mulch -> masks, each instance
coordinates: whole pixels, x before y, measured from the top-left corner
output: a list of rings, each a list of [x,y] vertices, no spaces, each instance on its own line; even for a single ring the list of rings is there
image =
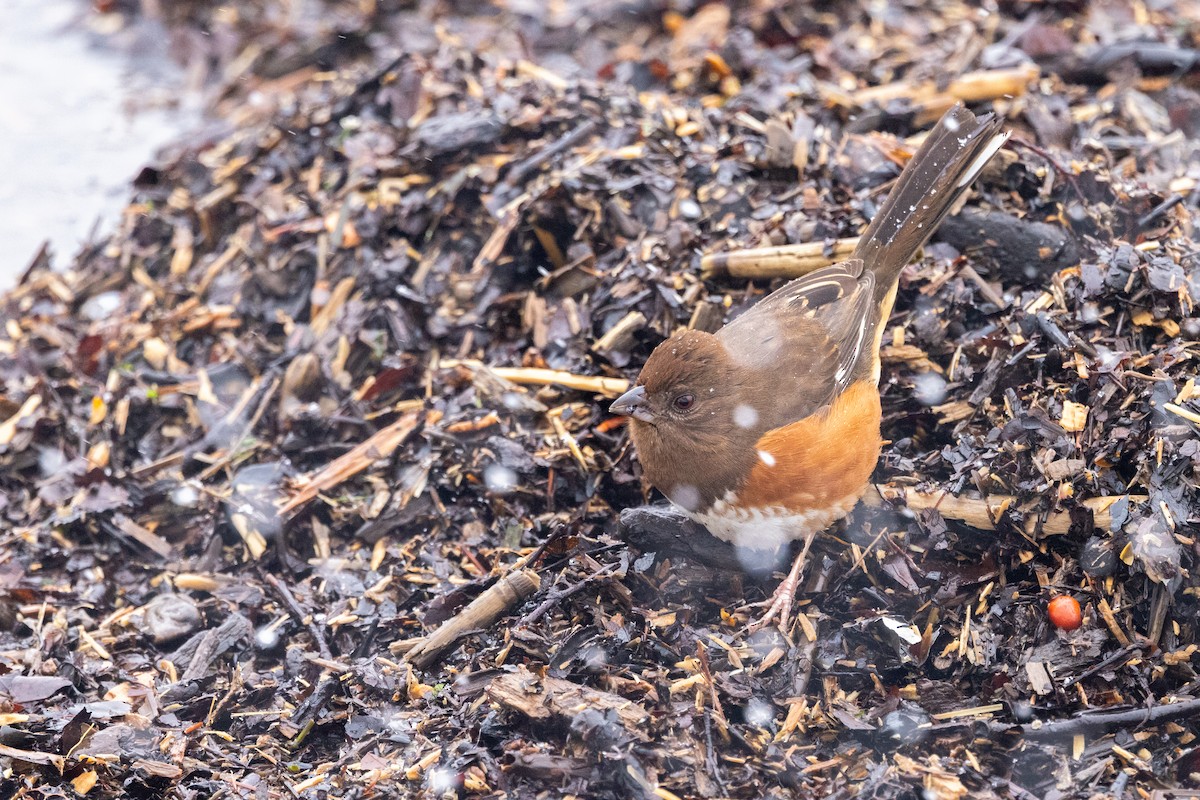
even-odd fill
[[[0,796],[348,798],[1185,797],[1200,787],[1196,535],[1200,514],[1196,208],[1200,202],[1200,58],[1192,4],[882,4],[562,2],[496,3],[318,3],[322,15],[289,17],[270,3],[176,4],[166,20],[204,74],[218,121],[139,174],[120,225],[57,273],[38,255],[0,309]],[[1013,136],[966,201],[907,271],[883,341],[884,450],[868,501],[815,545],[793,628],[747,633],[746,622],[778,580],[653,504],[622,423],[605,412],[657,343],[681,325],[713,330],[787,278],[844,256],[931,122],[955,101],[1006,114]],[[1056,629],[1045,608],[1059,594],[1081,602],[1082,627]]]

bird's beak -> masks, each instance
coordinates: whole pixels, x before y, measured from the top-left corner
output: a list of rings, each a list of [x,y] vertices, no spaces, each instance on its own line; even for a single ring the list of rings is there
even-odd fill
[[[610,412],[614,414],[629,416],[641,421],[649,423],[653,421],[653,416],[646,405],[645,387],[640,385],[632,388],[611,404]]]

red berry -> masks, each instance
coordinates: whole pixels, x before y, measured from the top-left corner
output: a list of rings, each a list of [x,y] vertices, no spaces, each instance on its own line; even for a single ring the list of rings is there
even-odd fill
[[[1053,598],[1046,607],[1050,621],[1057,627],[1064,630],[1074,630],[1080,627],[1082,623],[1082,614],[1079,602],[1070,596],[1064,595]]]

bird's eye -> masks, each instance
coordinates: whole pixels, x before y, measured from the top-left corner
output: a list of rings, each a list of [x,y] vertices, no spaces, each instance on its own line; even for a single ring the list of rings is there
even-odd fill
[[[695,402],[695,396],[689,392],[678,396],[673,400],[673,404],[676,410],[685,411],[691,409]]]

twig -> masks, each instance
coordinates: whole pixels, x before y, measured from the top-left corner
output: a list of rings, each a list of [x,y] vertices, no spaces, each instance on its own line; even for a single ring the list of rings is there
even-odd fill
[[[565,78],[558,74],[537,64],[524,59],[518,59],[515,65],[515,71],[517,75],[534,79],[546,84],[557,91],[564,91],[570,84]]]
[[[329,294],[329,298],[313,318],[310,327],[313,332],[319,336],[325,332],[334,321],[350,298],[356,284],[355,278],[351,275],[342,279]]]
[[[498,377],[516,384],[529,385],[558,385],[571,389],[588,392],[614,398],[619,396],[629,389],[629,383],[626,379],[601,376],[593,376],[579,375],[563,371],[534,368],[508,367],[486,367],[491,372]],[[469,359],[444,359],[437,364],[438,368],[450,368],[461,367],[469,369],[476,369],[485,367],[481,362]]]
[[[877,485],[878,497],[888,501],[902,501],[911,510],[935,509],[944,517],[960,521],[980,530],[995,530],[999,519],[1011,507],[1025,512],[1037,510],[1019,506],[1018,498],[1010,495],[989,495],[983,498],[960,497],[938,492],[926,493],[900,487]],[[1130,494],[1090,498],[1081,502],[1093,512],[1096,528],[1107,530],[1111,527],[1111,505],[1122,499],[1127,499],[1133,504],[1147,501],[1147,495]],[[1068,511],[1050,511],[1041,521],[1040,531],[1047,534],[1067,534],[1073,522]],[[1025,523],[1025,532],[1031,534],[1039,527],[1037,514],[1030,514]],[[864,499],[869,503],[873,502],[872,492]]]
[[[704,717],[705,745],[705,765],[710,775],[716,780],[721,795],[727,794],[726,784],[721,766],[721,762],[717,757],[712,734],[712,724],[713,714],[710,710]],[[726,731],[725,741],[729,741],[728,732]]]
[[[482,274],[487,265],[493,263],[498,259],[507,243],[508,239],[519,223],[523,206],[530,201],[531,197],[530,193],[525,193],[512,200],[500,211],[496,226],[480,249],[473,263],[471,274]]]
[[[445,622],[405,654],[405,660],[419,668],[425,668],[467,633],[487,628],[509,609],[522,601],[540,588],[540,577],[532,570],[521,568],[506,574],[453,617]]]
[[[1172,593],[1167,587],[1161,584],[1157,584],[1154,589],[1154,594],[1151,601],[1150,618],[1146,637],[1152,646],[1157,647],[1160,641],[1167,614],[1172,602]]]
[[[829,248],[825,242],[816,242],[739,250],[705,255],[701,261],[702,277],[707,279],[726,273],[734,277],[767,279],[780,278],[795,278],[846,259],[852,254],[859,240],[858,236],[836,240]]]
[[[363,442],[317,471],[297,479],[294,483],[300,487],[293,496],[279,508],[279,515],[288,516],[323,492],[347,480],[379,460],[387,457],[413,433],[418,429],[423,418],[422,414],[418,412],[404,415]]]
[[[1132,643],[1121,627],[1107,599],[1103,596],[1098,596],[1096,603],[1096,608],[1101,618],[1109,629],[1115,639],[1124,647],[1129,647]]]
[[[1164,409],[1194,424],[1200,425],[1200,415],[1188,409],[1174,403],[1163,403]]]
[[[935,81],[894,81],[879,86],[863,89],[848,95],[830,91],[831,99],[842,105],[861,107],[869,105],[881,105],[894,100],[908,100],[911,106],[937,117],[957,101],[970,103],[1022,95],[1030,83],[1038,78],[1040,71],[1036,65],[1023,65],[1018,67],[977,71],[964,74],[953,80],[944,89]]]
[[[574,436],[566,428],[561,417],[561,408],[554,413],[549,414],[549,418],[556,433],[585,473],[589,472],[589,466],[583,452]]]
[[[1119,728],[1163,723],[1200,714],[1200,699],[1190,698],[1178,702],[1122,711],[1097,710],[1084,712],[1078,716],[1068,719],[1045,722],[1040,725],[1023,725],[1024,737],[1033,740],[1056,738],[1066,739],[1079,735],[1096,732],[1102,733]],[[993,729],[1010,730],[1012,726],[993,722]]]
[[[960,274],[969,279],[976,284],[984,298],[990,302],[1002,311],[1007,308],[1007,303],[1001,295],[988,283],[968,264],[964,264],[960,270]]]

